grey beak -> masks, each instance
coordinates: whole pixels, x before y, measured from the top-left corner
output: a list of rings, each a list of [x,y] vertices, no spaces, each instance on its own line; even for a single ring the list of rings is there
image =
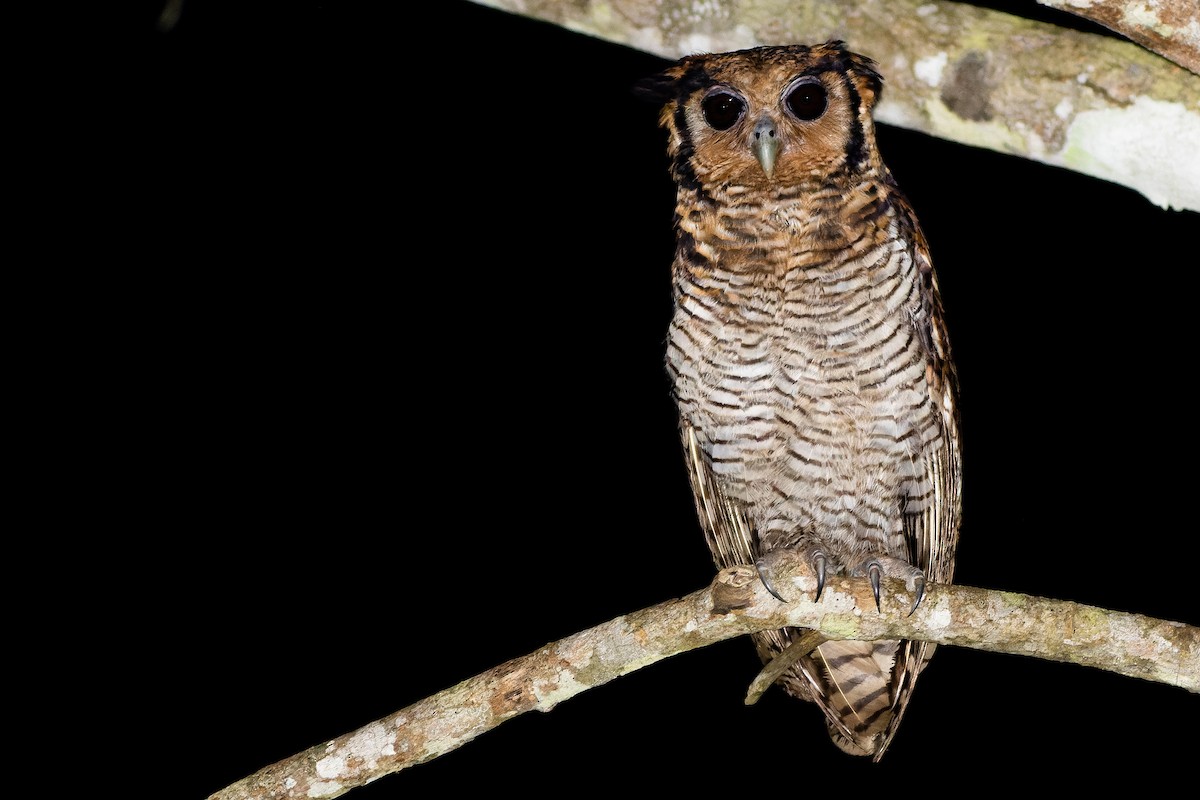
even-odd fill
[[[752,135],[752,147],[754,154],[769,179],[772,175],[777,155],[781,145],[774,121],[768,116],[764,114],[755,125]]]

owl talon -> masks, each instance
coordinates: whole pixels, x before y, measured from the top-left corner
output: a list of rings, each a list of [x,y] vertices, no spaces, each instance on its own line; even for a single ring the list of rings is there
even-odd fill
[[[851,570],[850,575],[865,576],[869,579],[877,609],[881,613],[881,581],[883,577],[903,579],[908,590],[914,594],[914,601],[907,615],[911,616],[924,598],[926,587],[926,580],[923,572],[902,559],[881,555],[864,560],[857,568]]]
[[[908,615],[911,616],[915,611],[922,601],[924,597],[926,585],[926,580],[922,577],[917,577],[914,579],[915,589],[915,598]]]
[[[872,560],[867,566],[867,570],[877,608],[877,612],[881,612],[880,597],[881,592],[880,588],[880,584],[882,573],[882,565],[876,560]]]
[[[817,578],[817,588],[814,599],[814,603],[820,600],[825,585],[827,565],[827,559],[824,553],[819,550],[815,550],[812,554],[812,562]]]
[[[760,559],[755,562],[755,567],[758,573],[760,579],[767,591],[781,602],[788,603],[778,592],[768,578],[763,568],[763,561]]]

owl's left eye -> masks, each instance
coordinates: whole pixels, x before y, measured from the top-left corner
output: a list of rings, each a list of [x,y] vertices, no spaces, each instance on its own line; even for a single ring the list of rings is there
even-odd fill
[[[712,128],[722,131],[731,128],[741,117],[744,112],[746,105],[742,99],[728,92],[721,92],[712,93],[701,102],[701,107],[706,121]]]
[[[824,113],[827,103],[827,93],[823,85],[816,78],[804,78],[792,85],[787,91],[784,97],[784,101],[789,111],[799,119],[805,121],[811,121],[817,119]]]

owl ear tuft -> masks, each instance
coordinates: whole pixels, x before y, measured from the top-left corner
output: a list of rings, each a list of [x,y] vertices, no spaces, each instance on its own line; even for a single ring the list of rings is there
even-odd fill
[[[848,52],[846,54],[850,74],[857,90],[867,108],[871,108],[877,103],[881,96],[883,87],[883,79],[874,60],[856,53]]]
[[[709,55],[705,54],[692,54],[679,60],[660,73],[645,78],[635,83],[633,88],[634,94],[648,101],[662,105],[682,100],[696,91],[711,86],[713,82],[707,71]]]
[[[677,97],[679,89],[679,79],[682,75],[679,63],[661,72],[641,79],[635,82],[632,88],[633,95],[647,102],[659,105],[666,104]]]

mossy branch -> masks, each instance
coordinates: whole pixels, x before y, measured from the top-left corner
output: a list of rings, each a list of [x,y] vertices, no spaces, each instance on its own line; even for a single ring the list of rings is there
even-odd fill
[[[1100,24],[1165,57],[1194,73],[1200,75],[1200,5],[1194,0],[1038,0],[1039,4],[1058,9]]]
[[[681,0],[474,0],[480,4],[547,21],[563,27],[673,59],[689,53],[726,51],[765,44],[809,43],[836,38],[878,62],[887,84],[875,117],[882,122],[1055,165],[1131,187],[1161,207],[1200,211],[1200,80],[1199,75],[1128,40],[1076,31],[967,4],[934,0],[859,0],[850,3],[819,0],[716,0],[699,4]],[[1182,0],[1192,4],[1190,27],[1200,26],[1195,0]],[[1182,26],[1174,39],[1185,39]]]
[[[881,610],[877,610],[867,579],[836,577],[828,582],[820,602],[810,601],[816,585],[811,575],[782,563],[772,584],[792,602],[784,603],[767,593],[751,568],[724,569],[711,586],[684,597],[611,620],[507,662],[361,728],[283,760],[210,796],[209,800],[268,800],[334,798],[380,777],[437,758],[510,719],[533,710],[546,712],[566,699],[674,655],[753,632],[789,626],[806,627],[830,639],[914,639],[1077,664],[1167,684],[1200,694],[1200,627],[1068,602],[963,586],[933,585],[915,613],[907,615],[912,599],[900,581],[887,581]]]

